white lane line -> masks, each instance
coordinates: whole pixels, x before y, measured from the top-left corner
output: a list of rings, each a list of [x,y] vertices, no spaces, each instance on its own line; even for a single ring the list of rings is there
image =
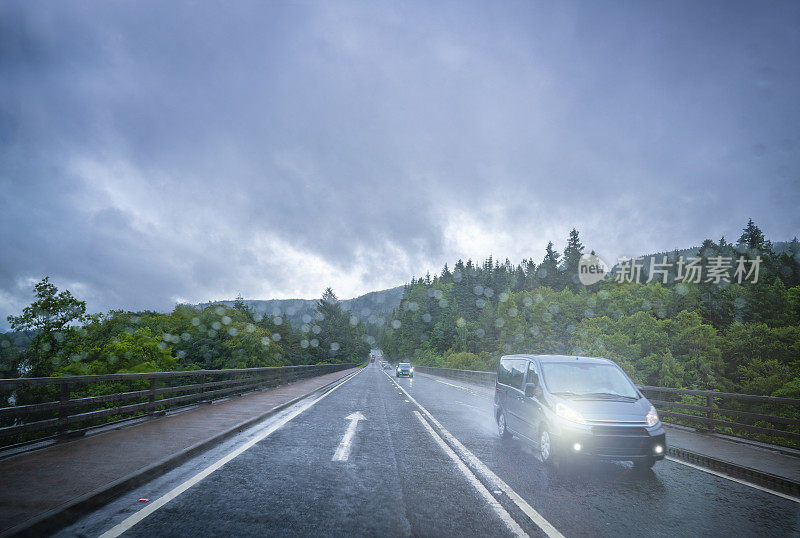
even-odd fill
[[[800,498],[772,490],[744,480],[736,478],[726,474],[678,459],[671,456],[666,456],[666,459],[719,477],[736,482],[741,484],[773,495],[778,496],[797,503],[800,503]]]
[[[432,380],[436,382],[456,388],[478,396],[486,398],[491,400],[493,397],[485,393],[478,392],[466,387],[443,381],[431,376],[427,376]]]
[[[563,538],[562,534],[498,476],[493,472],[447,430],[418,402],[404,389],[392,379],[388,378],[403,391],[406,395],[437,428],[448,441],[454,446],[456,451],[462,459],[466,459],[486,480],[492,484],[493,489],[498,489],[505,493],[529,518],[534,523],[550,538]]]
[[[491,417],[492,413],[484,408],[479,407],[463,402],[455,400],[454,401],[455,403],[471,408],[487,416]]]
[[[421,423],[431,435],[440,447],[451,459],[473,487],[477,490],[487,503],[515,536],[524,537],[528,536],[527,534],[471,471],[450,447],[433,429],[418,411],[414,410],[414,413]]]
[[[359,370],[325,393],[282,417],[254,438],[217,461],[170,491],[146,507],[130,516],[117,525],[102,534],[99,538],[116,538],[186,491],[206,478],[232,460],[263,440],[296,417],[342,386],[348,381],[364,370]]]
[[[349,415],[346,419],[350,421],[347,429],[331,461],[346,461],[348,460],[352,443],[356,430],[358,422],[365,419],[364,415],[359,412],[356,412]]]

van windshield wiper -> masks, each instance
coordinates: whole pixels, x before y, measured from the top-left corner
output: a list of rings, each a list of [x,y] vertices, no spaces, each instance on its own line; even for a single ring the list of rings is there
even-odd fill
[[[608,398],[620,398],[632,400],[637,400],[640,398],[637,396],[632,396],[624,395],[616,393],[602,392],[595,392],[591,393],[583,393],[578,396],[584,397],[588,397],[587,396],[591,397]]]
[[[582,395],[567,391],[563,391],[561,392],[553,392],[552,394],[559,396],[567,397],[569,398],[582,396]]]

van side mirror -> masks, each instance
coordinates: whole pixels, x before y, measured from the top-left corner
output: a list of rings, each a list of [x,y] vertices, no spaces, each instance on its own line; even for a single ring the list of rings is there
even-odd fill
[[[537,396],[539,392],[538,389],[538,384],[534,383],[527,383],[525,386],[525,395],[526,397],[530,397]]]

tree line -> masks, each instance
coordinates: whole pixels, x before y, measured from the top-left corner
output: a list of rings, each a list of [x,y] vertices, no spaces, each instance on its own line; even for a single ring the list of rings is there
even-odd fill
[[[800,245],[795,237],[786,251],[778,253],[751,219],[736,242],[705,240],[697,252],[704,261],[720,256],[732,258],[742,255],[762,260],[758,282],[678,282],[673,271],[666,282],[641,283],[604,280],[586,287],[577,279],[578,263],[585,249],[575,228],[571,231],[562,257],[550,241],[539,265],[529,258],[516,265],[487,258],[482,264],[459,260],[451,270],[446,264],[439,275],[414,278],[405,287],[403,300],[378,338],[386,356],[395,360],[411,360],[417,364],[476,370],[495,370],[501,355],[515,353],[543,353],[602,356],[616,361],[637,383],[682,388],[714,389],[735,392],[800,397]]]
[[[330,287],[324,292],[308,322],[295,327],[281,315],[261,315],[248,308],[240,296],[231,307],[216,303],[202,309],[178,304],[170,314],[151,311],[136,312],[113,310],[105,314],[86,314],[86,303],[78,299],[67,290],[60,291],[47,277],[34,286],[35,301],[18,315],[7,317],[15,333],[0,334],[0,377],[41,377],[59,375],[82,375],[204,369],[244,368],[326,363],[363,362],[370,349],[364,323],[344,310]]]

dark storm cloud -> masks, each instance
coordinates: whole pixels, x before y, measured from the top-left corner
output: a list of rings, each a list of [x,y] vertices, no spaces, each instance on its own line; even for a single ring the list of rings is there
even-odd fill
[[[14,312],[29,301],[30,282],[47,275],[90,301],[90,308],[168,308],[175,300],[207,300],[241,293],[250,297],[316,296],[328,284],[345,296],[394,285],[462,256],[540,257],[548,238],[560,245],[573,225],[583,232],[584,243],[609,257],[698,244],[703,238],[735,235],[751,215],[773,239],[788,239],[798,230],[798,70],[800,16],[796,4],[574,4],[557,6],[533,3],[480,4],[248,3],[69,2],[42,7],[21,1],[0,6],[0,315]]]

